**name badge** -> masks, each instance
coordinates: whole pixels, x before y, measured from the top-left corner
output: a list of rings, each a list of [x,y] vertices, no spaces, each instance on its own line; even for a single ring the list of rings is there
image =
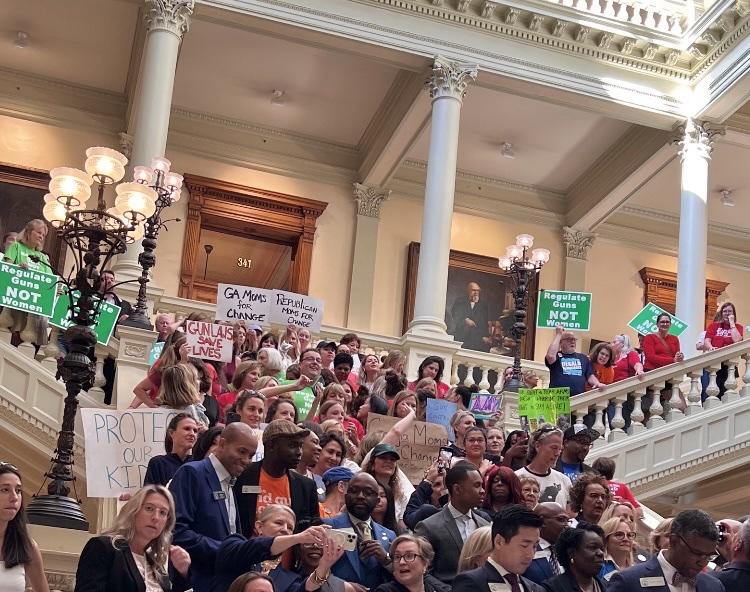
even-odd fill
[[[501,583],[488,583],[489,588],[491,592],[512,592],[510,587],[507,583],[503,582]]]
[[[652,577],[648,577],[640,578],[640,585],[642,588],[661,587],[666,586],[666,582],[664,577],[660,576],[656,576]]]
[[[216,501],[221,501],[226,500],[226,493],[222,491],[214,491],[213,493],[212,491],[213,499]]]
[[[249,485],[243,485],[241,489],[241,493],[244,494],[260,494],[260,486],[256,485],[257,486]]]

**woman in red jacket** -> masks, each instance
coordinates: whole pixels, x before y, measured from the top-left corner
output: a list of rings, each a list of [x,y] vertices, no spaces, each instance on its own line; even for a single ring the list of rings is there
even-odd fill
[[[717,321],[711,323],[706,330],[704,345],[703,351],[708,352],[743,340],[743,329],[742,325],[736,322],[736,310],[734,306],[731,302],[726,302],[720,308]],[[721,369],[717,372],[716,381],[720,391],[718,396],[721,398],[725,391],[725,382],[728,376],[728,366],[722,363]]]
[[[673,363],[682,361],[684,356],[680,349],[679,341],[676,336],[671,335],[668,333],[671,326],[671,316],[667,313],[660,313],[656,320],[657,328],[657,332],[646,335],[643,340],[643,350],[645,355],[644,370],[647,371],[662,367]]]

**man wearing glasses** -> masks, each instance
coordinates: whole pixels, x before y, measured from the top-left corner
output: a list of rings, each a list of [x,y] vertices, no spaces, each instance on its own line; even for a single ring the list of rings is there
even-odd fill
[[[673,520],[669,536],[669,547],[648,561],[616,573],[612,576],[607,592],[630,592],[634,590],[645,590],[651,592],[725,592],[725,588],[719,580],[702,572],[710,561],[717,557],[716,548],[719,538],[719,531],[710,516],[702,510],[686,510],[679,513]]]
[[[318,349],[310,348],[303,351],[300,356],[299,366],[300,374],[305,376],[311,380],[310,385],[301,390],[292,393],[292,398],[294,403],[298,410],[300,421],[305,419],[312,405],[316,395],[321,394],[323,386],[321,377],[322,359]],[[285,383],[292,382],[287,380]]]

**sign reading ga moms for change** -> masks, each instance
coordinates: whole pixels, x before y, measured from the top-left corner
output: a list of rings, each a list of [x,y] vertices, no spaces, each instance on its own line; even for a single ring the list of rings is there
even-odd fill
[[[660,307],[652,303],[649,303],[627,324],[639,334],[644,335],[657,332],[656,317],[663,313],[670,314]],[[675,336],[679,336],[687,329],[688,325],[671,314],[671,325],[668,333]]]
[[[7,263],[0,263],[0,306],[48,317],[52,316],[55,304],[57,276],[51,274],[29,269],[25,269],[19,266]]]
[[[538,298],[537,321],[537,328],[555,328],[558,324],[567,330],[574,331],[590,331],[592,294],[588,292],[580,292],[545,290],[541,290]]]

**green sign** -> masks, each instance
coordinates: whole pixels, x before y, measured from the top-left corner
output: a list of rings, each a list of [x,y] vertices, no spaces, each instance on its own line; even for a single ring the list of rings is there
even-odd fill
[[[117,321],[119,317],[121,308],[106,302],[103,302],[100,307],[95,326],[93,328],[97,338],[97,342],[103,345],[107,345],[114,331]],[[62,329],[66,329],[72,325],[71,321],[70,300],[66,287],[63,292],[58,298],[51,318],[48,324]],[[81,295],[75,290],[73,294],[76,299]]]
[[[150,351],[149,360],[149,366],[152,366],[161,355],[164,346],[164,342],[155,342]]]
[[[576,331],[589,331],[591,318],[591,306],[592,294],[588,292],[579,292],[543,290],[539,293],[537,313],[537,328],[554,328],[559,324],[567,330]]]
[[[669,313],[653,303],[648,303],[627,325],[642,335],[657,332],[656,317],[662,313]],[[669,330],[670,335],[679,336],[687,329],[688,325],[674,316],[670,315],[672,324]]]
[[[531,431],[536,430],[543,422],[557,425],[557,421],[560,416],[565,416],[569,423],[571,413],[570,396],[570,390],[567,386],[563,388],[533,389],[519,389],[519,396],[518,413],[523,425],[525,419]]]
[[[57,276],[51,274],[29,269],[25,269],[19,266],[8,263],[0,263],[0,306],[48,317],[52,316],[55,303]]]

